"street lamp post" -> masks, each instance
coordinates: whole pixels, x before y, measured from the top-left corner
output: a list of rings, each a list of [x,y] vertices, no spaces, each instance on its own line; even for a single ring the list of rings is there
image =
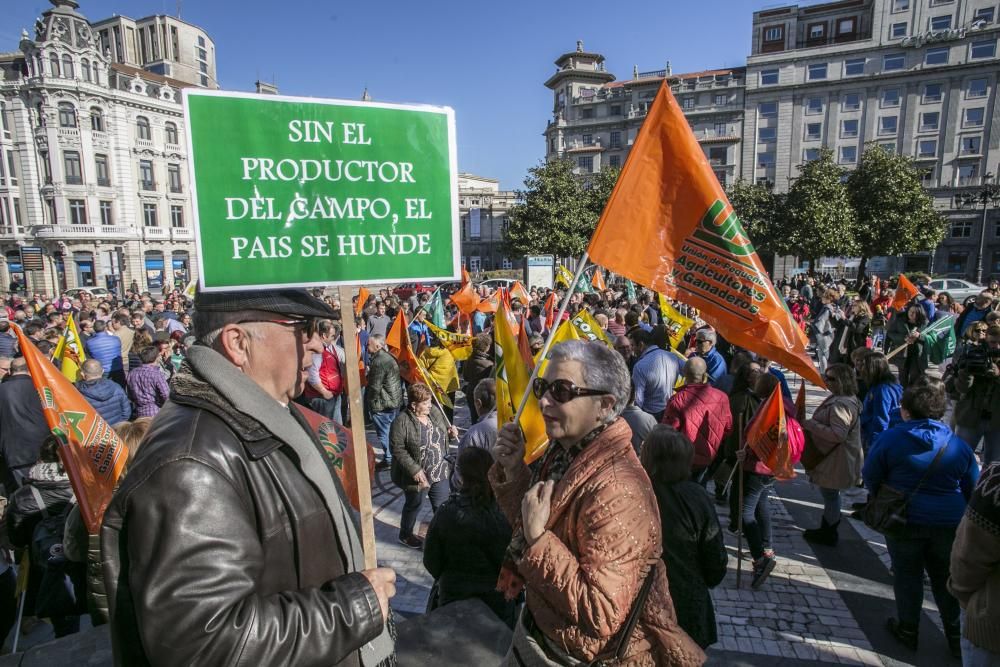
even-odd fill
[[[978,191],[958,195],[959,204],[964,207],[974,207],[982,205],[983,211],[978,250],[975,280],[976,284],[982,284],[984,258],[985,252],[985,237],[988,211],[991,205],[995,207],[1000,206],[1000,184],[993,183],[994,174],[988,173],[982,178],[982,184]]]

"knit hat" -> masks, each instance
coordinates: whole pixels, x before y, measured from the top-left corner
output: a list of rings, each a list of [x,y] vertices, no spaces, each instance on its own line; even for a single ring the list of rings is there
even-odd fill
[[[335,311],[321,300],[311,295],[304,289],[248,290],[217,292],[203,292],[199,289],[195,296],[194,311],[207,312],[236,312],[248,310],[254,310],[292,316],[330,318],[336,315]]]

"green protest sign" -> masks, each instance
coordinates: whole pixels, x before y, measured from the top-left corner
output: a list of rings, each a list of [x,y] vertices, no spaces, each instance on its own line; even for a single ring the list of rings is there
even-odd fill
[[[301,98],[186,89],[184,99],[201,285],[204,290],[390,282],[452,280],[459,276],[459,237],[454,113],[450,108]]]

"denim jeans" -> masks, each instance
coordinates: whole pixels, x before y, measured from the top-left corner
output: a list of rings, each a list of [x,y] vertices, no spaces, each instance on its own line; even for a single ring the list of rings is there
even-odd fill
[[[840,490],[834,489],[828,489],[820,487],[819,489],[824,502],[824,508],[823,517],[826,521],[828,525],[836,525],[841,519],[841,507]]]
[[[392,423],[398,414],[398,410],[390,410],[381,412],[372,412],[371,416],[377,437],[383,448],[384,452],[384,462],[389,463],[392,459],[391,450],[389,444],[389,434]]]
[[[932,592],[946,631],[958,629],[960,608],[957,601],[946,588],[949,575],[950,555],[957,526],[942,526],[908,525],[900,535],[885,536],[893,568],[893,584],[899,621],[913,627],[918,626],[924,595],[923,573],[925,569],[930,579]]]
[[[768,497],[773,487],[773,477],[743,471],[742,527],[752,556],[756,560],[763,556],[765,549],[770,548],[772,533],[770,512],[768,504]],[[730,495],[731,518],[738,516],[739,508],[738,477],[734,480]]]
[[[405,499],[401,514],[399,538],[404,539],[413,535],[413,531],[425,496],[429,496],[433,513],[447,500],[449,493],[449,488],[447,480],[431,483],[430,489],[414,490],[408,490],[404,491]]]
[[[983,442],[982,461],[983,466],[1000,459],[1000,429],[991,429],[989,421],[982,420],[977,428],[958,426],[955,433],[975,451],[981,438]]]
[[[964,637],[965,611],[961,611],[961,618],[963,633],[961,640],[961,645],[962,661],[963,667],[994,667],[1000,664],[1000,654],[978,646]]]
[[[343,424],[341,413],[341,395],[337,395],[329,399],[325,399],[321,397],[314,397],[309,400],[308,407],[312,410],[325,417],[334,421],[339,424]]]

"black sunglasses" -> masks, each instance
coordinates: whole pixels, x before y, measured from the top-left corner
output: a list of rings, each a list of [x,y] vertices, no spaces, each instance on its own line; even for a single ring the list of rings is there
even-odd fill
[[[590,396],[609,395],[608,391],[578,387],[570,381],[562,379],[558,379],[550,382],[542,378],[536,378],[532,385],[532,391],[534,396],[540,400],[546,393],[550,393],[552,399],[559,403],[566,403],[580,396]]]

